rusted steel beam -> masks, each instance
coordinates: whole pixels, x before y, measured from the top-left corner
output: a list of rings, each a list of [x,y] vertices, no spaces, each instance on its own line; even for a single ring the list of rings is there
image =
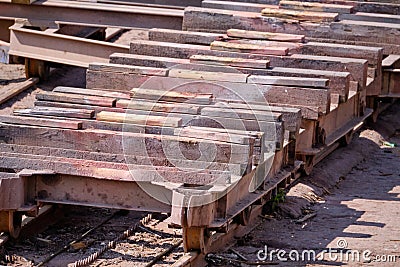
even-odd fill
[[[36,30],[28,29],[19,24],[16,24],[11,27],[11,41],[10,39],[11,48],[8,54],[29,58],[83,67],[88,67],[91,62],[108,62],[108,59],[111,54],[117,52],[125,53],[129,51],[129,47],[121,45],[71,36]]]
[[[14,4],[7,0],[0,0],[0,16],[11,18],[24,18],[32,20],[44,20],[66,22],[81,24],[96,25],[102,25],[111,27],[128,28],[140,27],[147,28],[159,27],[173,29],[181,29],[183,18],[183,10],[163,8],[123,5],[107,4],[83,2],[67,1],[61,1],[41,0],[37,1],[30,5]]]

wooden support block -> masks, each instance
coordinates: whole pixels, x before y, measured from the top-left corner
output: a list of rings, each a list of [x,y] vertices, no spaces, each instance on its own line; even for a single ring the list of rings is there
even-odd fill
[[[175,30],[154,28],[149,30],[149,40],[154,41],[158,41],[176,43],[197,44],[204,45],[208,45],[212,42],[220,39],[224,37],[224,34],[219,34],[203,32],[195,32]]]
[[[115,98],[105,97],[89,96],[83,95],[84,96],[73,94],[64,93],[50,92],[43,92],[36,95],[36,99],[41,100],[48,101],[65,102],[81,104],[93,105],[109,107],[114,107],[115,105],[116,100]]]
[[[94,114],[94,110],[84,109],[65,108],[47,107],[35,107],[31,109],[26,109],[14,110],[14,114],[18,115],[33,116],[41,116],[60,117],[77,118],[88,119],[93,118]]]
[[[131,124],[147,125],[154,126],[176,127],[180,127],[182,124],[182,119],[178,117],[166,117],[147,115],[143,115],[124,113],[101,111],[96,116],[96,120],[101,121],[115,122]]]
[[[149,67],[137,66],[124,65],[108,63],[91,63],[89,66],[89,70],[96,71],[115,72],[128,73],[144,75],[157,76],[167,76],[167,69]]]
[[[235,67],[255,68],[259,68],[263,69],[268,67],[269,65],[269,61],[267,60],[245,59],[241,58],[221,57],[202,55],[194,55],[190,57],[190,62],[193,63],[205,64],[225,65]]]
[[[275,41],[290,42],[304,42],[304,35],[287,34],[283,33],[266,32],[256,31],[251,31],[236,29],[230,29],[226,32],[229,37],[240,38],[254,39],[265,40]]]
[[[171,77],[179,78],[192,79],[212,81],[225,81],[242,83],[246,83],[248,75],[247,74],[237,73],[218,72],[204,71],[191,70],[179,69],[170,69],[169,72],[168,76]]]
[[[275,85],[292,86],[308,87],[323,88],[327,88],[329,83],[329,79],[312,78],[294,77],[267,76],[255,75],[250,75],[247,80],[248,83],[263,84]]]
[[[347,5],[343,5],[324,3],[313,2],[295,1],[280,1],[279,4],[282,7],[290,9],[301,10],[325,12],[337,13],[342,14],[342,13],[347,14],[349,14],[353,12],[353,6]]]
[[[318,12],[306,11],[301,11],[286,9],[285,9],[266,8],[262,10],[262,15],[264,16],[271,17],[275,17],[285,19],[289,19],[301,21],[318,22],[330,22],[337,21],[338,19],[339,14],[337,13]]]
[[[13,124],[31,125],[35,126],[48,127],[57,128],[72,129],[77,130],[82,129],[82,122],[78,121],[70,120],[61,120],[46,118],[36,118],[26,117],[10,116],[0,115],[0,122],[4,123]]]
[[[53,92],[64,93],[72,94],[85,95],[95,96],[104,97],[109,97],[119,99],[130,99],[130,95],[131,94],[127,93],[108,91],[97,89],[76,88],[72,87],[63,87],[59,86],[54,89]]]
[[[134,98],[140,98],[152,100],[163,101],[181,102],[185,102],[193,104],[210,104],[213,98],[212,94],[197,94],[180,92],[170,91],[156,90],[139,88],[135,88],[131,90],[131,96]]]
[[[11,86],[7,86],[3,88],[2,87],[2,92],[0,96],[0,104],[1,104],[12,98],[22,92],[35,85],[39,80],[38,78],[29,78],[29,79],[25,81],[20,83],[12,84]]]
[[[195,114],[199,114],[200,110],[200,106],[196,105],[189,104],[169,103],[164,103],[141,100],[137,100],[133,99],[129,100],[121,99],[123,100],[117,100],[116,107],[119,108],[124,108],[140,110],[154,111],[170,113],[170,112],[174,113]]]
[[[258,45],[250,44],[244,44],[225,42],[217,41],[215,41],[211,43],[211,50],[225,51],[243,53],[248,53],[266,55],[287,55],[289,50],[287,48],[283,47],[266,47]]]

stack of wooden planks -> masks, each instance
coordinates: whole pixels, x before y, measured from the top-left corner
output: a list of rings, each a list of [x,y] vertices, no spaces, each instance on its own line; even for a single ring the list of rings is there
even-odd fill
[[[382,59],[382,48],[347,45],[340,45],[332,43],[306,42],[305,35],[231,29],[219,34],[204,32],[152,29],[149,32],[149,40],[139,40],[131,41],[129,54],[116,53],[111,55],[109,64],[95,63],[90,65],[87,74],[87,88],[107,88],[117,90],[127,90],[133,87],[137,87],[151,77],[158,76],[158,84],[150,82],[155,88],[173,84],[183,79],[216,81],[226,83],[240,94],[246,94],[249,101],[266,102],[277,110],[296,108],[301,110],[302,121],[300,130],[292,131],[291,139],[296,141],[297,158],[307,161],[312,159],[326,147],[330,146],[349,133],[370,114],[370,110],[366,109],[366,92],[372,88],[381,86],[381,79],[368,78],[369,73],[381,73]],[[264,97],[261,101],[255,91],[242,86],[247,84],[257,86]],[[215,96],[222,99],[227,97],[226,92],[216,92]],[[202,66],[205,71],[197,71],[196,66]],[[196,92],[203,92],[198,88],[190,88]],[[311,166],[316,162],[309,162]]]
[[[388,84],[382,85],[381,56],[376,57],[376,52],[368,51],[368,48],[382,48],[383,58],[393,54],[395,55],[400,53],[398,28],[400,20],[400,3],[393,1],[382,2],[360,1],[332,1],[328,0],[290,1],[285,0],[276,5],[256,4],[258,8],[249,9],[249,3],[235,2],[234,8],[230,6],[231,2],[227,1],[203,1],[203,8],[190,7],[185,10],[184,23],[183,29],[193,31],[205,31],[217,33],[224,33],[235,25],[235,29],[281,33],[300,34],[305,36],[305,49],[309,50],[309,46],[315,47],[328,46],[333,50],[345,52],[349,48],[365,49],[364,52],[351,52],[336,56],[367,59],[369,64],[366,95],[372,99],[376,97],[395,97],[395,92],[388,91]],[[332,56],[329,52],[323,54],[325,49],[317,48],[319,50],[316,54]],[[386,69],[392,69],[392,65]],[[388,72],[384,68],[383,72]]]

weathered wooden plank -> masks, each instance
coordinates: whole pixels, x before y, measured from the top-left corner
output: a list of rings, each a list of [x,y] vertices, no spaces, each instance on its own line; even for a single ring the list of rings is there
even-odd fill
[[[248,83],[262,84],[275,85],[291,86],[310,87],[323,88],[327,88],[329,83],[329,79],[314,78],[292,77],[269,76],[255,75],[250,75],[247,80]]]
[[[194,128],[192,127],[185,127],[183,128],[177,128],[175,131],[175,135],[185,137],[190,137],[211,140],[215,140],[223,142],[238,144],[247,145],[255,142],[254,138],[250,136],[246,135],[242,135],[225,132],[217,132],[213,130],[215,128],[199,127]]]
[[[133,40],[130,44],[130,54],[136,54],[154,56],[180,58],[188,59],[191,55],[206,55],[230,57],[235,57],[255,59],[268,59],[265,55],[245,53],[230,52],[228,51],[211,50],[210,46],[197,45],[189,44],[183,44],[163,42],[148,41],[138,40]]]
[[[82,95],[71,94],[65,93],[47,92],[43,92],[36,95],[36,99],[41,100],[48,101],[67,102],[81,104],[95,105],[99,106],[114,107],[115,105],[116,100],[115,98],[107,97],[102,97]]]
[[[224,35],[220,34],[201,32],[182,31],[178,30],[162,29],[154,28],[149,30],[149,40],[154,41],[159,41],[175,43],[182,43],[193,44],[208,45],[212,42],[220,39],[224,37]]]
[[[382,63],[382,67],[385,69],[394,68],[399,68],[398,63],[400,63],[400,55],[390,55],[383,59]]]
[[[310,120],[318,120],[320,112],[318,108],[314,106],[300,105],[302,104],[297,105],[282,103],[270,103],[270,106],[286,107],[293,108],[297,108],[301,110],[301,112],[302,118]]]
[[[161,68],[169,68],[175,65],[182,64],[186,64],[190,62],[186,59],[167,57],[163,57],[155,55],[153,56],[151,55],[133,54],[115,53],[110,55],[110,63],[119,64],[134,65],[141,66],[145,66]]]
[[[240,2],[236,1],[219,1],[205,0],[203,1],[202,2],[202,7],[206,8],[232,10],[238,11],[253,12],[260,12],[265,8],[280,8],[277,6],[265,4],[253,3],[248,3],[241,1]]]
[[[259,68],[263,69],[268,67],[269,65],[269,61],[267,60],[245,59],[241,58],[221,57],[212,56],[200,55],[194,55],[190,57],[190,62],[193,63],[205,64],[225,65],[235,67],[255,68]]]
[[[160,68],[146,67],[140,66],[124,65],[108,63],[91,63],[88,69],[94,71],[106,71],[126,73],[130,73],[143,75],[158,76],[167,76],[167,70]]]
[[[289,34],[281,33],[268,32],[256,31],[250,31],[238,29],[231,29],[227,30],[227,32],[228,37],[241,38],[253,39],[266,40],[274,41],[291,42],[303,42],[305,37],[302,35]]]
[[[135,98],[141,98],[153,100],[164,101],[181,102],[185,102],[195,104],[210,104],[212,100],[213,96],[212,94],[201,93],[195,94],[187,92],[166,91],[140,88],[135,88],[131,90],[131,96]]]
[[[314,2],[296,1],[281,1],[280,0],[279,5],[285,8],[299,10],[316,11],[323,12],[340,13],[349,14],[353,12],[353,6],[346,5],[342,5],[323,3]]]
[[[45,169],[54,171],[55,173],[85,177],[90,177],[99,179],[103,179],[123,181],[150,182],[163,182],[184,183],[196,185],[204,185],[212,183],[223,184],[231,183],[231,174],[227,171],[222,171],[208,170],[208,172],[195,169],[187,169],[159,166],[135,165],[130,165],[129,170],[126,164],[117,163],[97,162],[81,159],[69,159],[30,155],[24,155],[21,159],[21,154],[9,153],[0,153],[0,166],[9,166],[9,168],[23,168],[37,170]]]
[[[325,56],[341,57],[352,58],[366,59],[370,65],[374,65],[379,67],[381,63],[383,55],[383,49],[379,47],[370,47],[350,45],[327,43],[312,42],[308,42],[303,45],[301,49],[301,53],[305,54]]]
[[[64,93],[72,94],[85,95],[95,96],[104,97],[109,97],[119,99],[130,99],[130,94],[128,93],[117,92],[101,90],[99,89],[95,89],[79,88],[71,87],[57,86],[53,91],[53,92]]]
[[[223,103],[216,103],[215,106],[227,106],[231,108],[239,109],[243,109],[247,110],[248,109],[258,111],[270,112],[274,112],[282,114],[282,121],[284,121],[284,126],[286,130],[293,132],[298,132],[300,127],[301,119],[301,109],[296,108],[273,106],[263,103],[248,103],[228,101]]]
[[[96,120],[102,121],[115,122],[131,124],[148,125],[155,126],[176,127],[180,127],[182,124],[182,119],[178,117],[165,117],[149,115],[145,115],[121,113],[102,111],[96,115]]]
[[[300,21],[319,22],[330,22],[337,21],[338,19],[339,14],[337,13],[320,12],[306,11],[302,11],[286,9],[285,9],[266,8],[262,10],[262,15],[265,16],[270,17],[274,17],[286,19],[291,19]]]
[[[228,37],[229,38],[225,38],[221,41],[227,42],[232,44],[243,45],[254,45],[264,47],[279,47],[288,49],[288,54],[297,53],[299,53],[297,51],[301,49],[302,45],[301,43],[289,42],[273,41],[267,40],[247,39],[240,39]]]
[[[294,68],[315,69],[331,71],[341,71],[350,72],[352,75],[352,79],[358,81],[361,86],[365,86],[366,79],[367,61],[360,59],[351,59],[335,57],[317,56],[286,56],[288,57],[274,56],[271,55],[266,58],[270,61],[270,65],[274,67],[289,67]],[[138,43],[135,44],[135,52],[142,54],[166,57],[179,57],[188,58],[193,55],[202,54],[197,52],[199,46],[186,44],[184,48],[179,46],[173,47],[171,43],[151,42],[147,42],[142,44]],[[240,53],[233,53],[234,56],[243,57],[243,55],[250,55],[252,54]],[[213,50],[203,50],[204,54],[210,55]],[[220,54],[222,55],[213,55],[222,57],[226,56],[231,57],[232,55]],[[150,60],[157,60],[155,57]],[[215,51],[219,53],[224,51]],[[202,50],[204,47],[200,46]]]
[[[33,116],[43,116],[58,117],[79,118],[88,119],[93,118],[94,114],[94,110],[92,109],[80,109],[70,108],[42,107],[38,107],[36,106],[31,109],[24,109],[14,110],[14,114],[18,115]]]
[[[308,69],[293,68],[275,67],[266,69],[264,68],[241,68],[239,65],[238,70],[242,72],[253,75],[269,75],[276,76],[293,77],[297,77],[329,79],[328,87],[330,88],[333,93],[337,93],[343,96],[347,96],[349,91],[350,73],[348,72],[340,72],[320,70]],[[207,56],[196,55],[191,57],[191,61],[195,63],[199,62],[200,63],[213,65],[213,60],[218,64],[219,62],[223,62],[224,57],[211,57],[210,61],[202,59],[209,57]]]
[[[24,117],[12,116],[0,115],[0,122],[4,123],[15,124],[29,125],[45,127],[62,128],[69,129],[73,129],[77,130],[82,129],[82,123],[78,121],[70,120],[62,120],[46,118],[40,118]]]
[[[265,121],[281,121],[281,114],[273,112],[261,111],[257,110],[245,109],[241,109],[231,108],[228,106],[218,105],[220,106],[211,106],[202,108],[201,113],[202,116],[216,117],[233,118],[250,120]]]
[[[252,44],[243,44],[227,42],[215,41],[211,43],[211,50],[226,51],[242,53],[248,53],[266,55],[281,55],[279,56],[287,55],[289,51],[290,50],[284,47],[268,47]]]
[[[212,71],[199,71],[195,70],[177,69],[170,69],[168,75],[170,77],[179,78],[192,79],[212,81],[225,81],[242,83],[246,83],[247,79],[249,75],[240,73],[216,72]]]
[[[63,129],[46,128],[31,126],[26,126],[3,124],[0,123],[0,139],[6,143],[15,144],[20,144],[34,146],[41,146],[44,144],[49,147],[63,148],[117,154],[156,157],[171,159],[177,158],[181,159],[196,160],[208,162],[235,163],[249,163],[252,155],[252,147],[244,145],[230,144],[223,142],[204,140],[199,139],[164,135],[159,135],[124,132],[119,132],[89,129],[80,131]]]
[[[0,104],[5,102],[10,99],[22,92],[35,85],[39,80],[38,78],[30,78],[24,82],[13,84],[9,87],[2,88],[2,92],[0,96]]]
[[[386,43],[395,45],[399,43],[399,38],[398,25],[391,23],[368,22],[347,20],[338,22],[333,22],[329,24],[310,23],[294,24],[284,19],[273,17],[266,17],[260,18],[257,13],[245,12],[238,12],[234,11],[189,7],[185,9],[183,29],[188,30],[215,32],[223,32],[231,28],[233,24],[236,28],[246,30],[277,32],[293,34],[302,34],[308,37],[313,38],[342,39],[340,40],[377,43]],[[376,44],[371,46],[377,46]]]
[[[255,70],[249,71],[245,69],[240,69],[240,71],[245,72],[250,72],[250,74],[262,75],[281,76],[303,77],[320,78],[324,78],[329,79],[329,83],[328,87],[332,93],[339,94],[345,101],[347,98],[349,93],[350,81],[350,72],[344,72],[326,71],[306,69],[295,68],[291,68],[273,67],[273,68],[262,70]]]
[[[96,162],[123,163],[126,167],[126,164],[173,167],[195,169],[212,170],[229,171],[234,175],[242,175],[246,169],[247,165],[245,164],[228,164],[216,162],[203,162],[194,160],[178,159],[174,159],[172,164],[167,158],[140,156],[131,156],[122,154],[104,153],[89,151],[76,150],[41,146],[34,146],[20,145],[0,143],[0,151],[6,153],[13,153],[33,155],[51,156],[52,157],[68,158],[83,159]]]
[[[168,112],[174,113],[197,114],[199,114],[200,106],[196,105],[189,104],[169,103],[163,103],[151,101],[146,101],[142,99],[140,100],[130,99],[132,100],[118,100],[116,104],[116,108],[124,108],[140,110],[155,111],[163,112],[170,113]]]
[[[294,54],[289,57],[296,62],[298,62],[298,66],[301,66],[303,64],[307,64],[307,60],[320,60],[322,61],[327,60],[331,62],[336,62],[340,65],[333,65],[325,70],[338,71],[347,71],[352,74],[352,78],[360,84],[361,88],[365,87],[366,82],[368,66],[368,61],[363,59],[335,57],[316,56],[308,55]],[[271,62],[272,64],[272,59]]]

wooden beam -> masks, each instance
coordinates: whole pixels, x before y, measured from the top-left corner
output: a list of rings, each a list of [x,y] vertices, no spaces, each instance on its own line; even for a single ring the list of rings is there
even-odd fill
[[[27,126],[3,124],[0,123],[0,139],[6,143],[13,144],[36,146],[41,146],[44,144],[49,147],[101,152],[105,153],[157,157],[171,159],[179,159],[196,160],[208,162],[235,163],[250,163],[253,152],[252,147],[246,145],[228,144],[224,142],[213,141],[182,137],[125,132],[117,132],[111,131],[90,129],[77,131],[75,130],[46,128],[33,126]]]
[[[250,75],[247,80],[248,83],[262,84],[269,85],[276,85],[291,86],[308,87],[323,88],[327,88],[329,83],[329,79],[314,78],[292,77],[269,76],[255,75]]]
[[[92,109],[77,109],[73,108],[45,107],[38,107],[36,106],[31,109],[24,109],[14,110],[14,114],[22,116],[41,116],[58,117],[77,118],[88,119],[93,118],[94,114],[94,110]]]
[[[278,55],[280,56],[287,55],[289,50],[287,48],[283,47],[267,47],[251,44],[244,44],[225,42],[217,41],[215,41],[211,43],[211,50],[225,51],[243,53],[248,53],[266,55]]]
[[[238,29],[231,29],[227,30],[227,32],[228,37],[241,38],[253,39],[266,40],[274,41],[291,42],[304,42],[304,35],[287,34],[283,33],[266,32],[256,31],[250,31]]]
[[[198,114],[199,114],[200,110],[200,106],[191,104],[169,103],[163,103],[151,101],[147,101],[143,99],[138,100],[134,99],[127,100],[123,99],[121,100],[117,100],[116,107],[119,108],[123,108],[141,110],[152,111],[156,111],[170,113]]]
[[[141,98],[145,99],[161,101],[184,102],[195,104],[210,104],[214,95],[210,94],[202,93],[197,94],[172,91],[157,90],[140,88],[135,88],[131,90],[131,96],[134,98]]]
[[[117,92],[101,90],[99,89],[95,89],[79,88],[71,87],[57,86],[53,91],[53,92],[62,93],[85,95],[103,97],[109,97],[119,99],[126,99],[126,100],[130,99],[130,94],[128,93]]]
[[[269,61],[267,60],[245,59],[241,58],[221,57],[202,55],[194,55],[190,56],[190,62],[193,63],[205,64],[225,65],[235,67],[255,68],[259,68],[263,69],[268,67],[269,65]]]
[[[224,37],[224,34],[219,34],[203,32],[198,32],[184,31],[176,30],[162,29],[154,28],[149,30],[149,40],[154,41],[159,41],[175,43],[182,43],[193,44],[208,45],[212,42],[220,39]]]
[[[153,126],[177,127],[180,127],[182,124],[182,119],[178,117],[165,117],[149,115],[143,115],[124,113],[109,112],[105,111],[100,111],[96,116],[96,120],[101,121],[116,122],[130,124],[148,125]]]
[[[67,102],[71,103],[84,104],[100,106],[111,107],[115,107],[116,100],[115,98],[107,97],[102,97],[83,95],[70,94],[66,93],[48,92],[43,92],[36,95],[36,99],[41,100],[48,101]]]
[[[285,19],[289,19],[301,21],[318,22],[330,22],[337,21],[338,19],[339,14],[337,13],[319,12],[305,11],[301,11],[286,9],[285,9],[266,8],[262,10],[262,15],[264,16],[271,17],[275,17]]]
[[[353,6],[347,5],[342,5],[325,3],[297,1],[281,1],[280,0],[279,5],[285,8],[299,10],[326,12],[337,13],[342,14],[342,13],[346,14],[350,14],[354,11]]]
[[[82,129],[82,122],[78,121],[70,120],[62,120],[46,118],[40,118],[22,117],[12,116],[0,115],[0,122],[4,123],[13,124],[31,125],[35,126],[48,127],[57,128],[72,129],[77,130]]]
[[[24,91],[31,87],[35,85],[40,80],[37,78],[29,78],[29,79],[23,82],[9,85],[11,86],[2,87],[2,92],[0,96],[0,104],[4,103],[5,102]]]

